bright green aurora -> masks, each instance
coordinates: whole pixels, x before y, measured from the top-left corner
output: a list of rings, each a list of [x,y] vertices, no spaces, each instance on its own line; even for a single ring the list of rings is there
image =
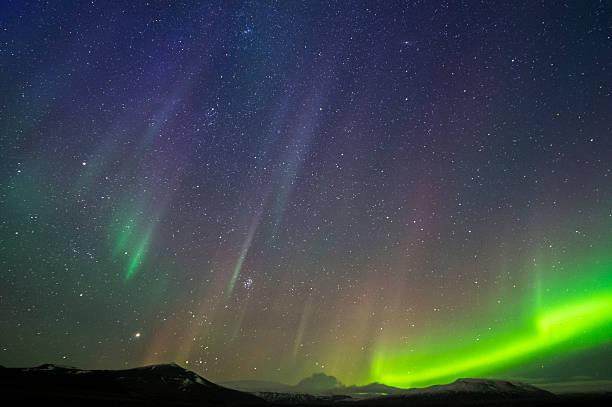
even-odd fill
[[[452,335],[439,343],[431,343],[410,351],[400,350],[391,353],[382,348],[376,355],[372,364],[371,380],[402,387],[419,387],[443,383],[467,376],[493,375],[528,360],[538,358],[557,353],[569,353],[575,350],[608,342],[612,339],[612,258],[602,256],[602,260],[583,263],[577,270],[571,289],[567,289],[561,281],[554,282],[543,293],[540,285],[534,295],[539,303],[533,310],[531,318],[508,327],[504,326],[497,327],[503,334],[493,336],[485,341],[478,340],[464,346],[459,346],[461,335]]]

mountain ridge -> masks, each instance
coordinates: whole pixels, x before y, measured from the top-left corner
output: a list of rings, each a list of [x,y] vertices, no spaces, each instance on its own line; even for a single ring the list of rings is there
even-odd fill
[[[105,405],[114,404],[138,406],[142,405],[223,406],[263,406],[268,405],[264,400],[252,394],[238,391],[220,386],[174,363],[151,365],[119,370],[86,370],[49,364],[28,368],[0,368],[0,381],[3,385],[2,395],[21,400],[20,403],[39,403],[51,399],[65,405],[81,405],[85,402],[90,405]]]
[[[373,395],[378,395],[396,393],[405,390],[400,388],[390,386],[380,383],[375,382],[360,386],[356,385],[345,386],[333,376],[329,376],[322,373],[315,373],[311,376],[303,379],[294,385],[270,381],[248,380],[240,380],[219,382],[220,385],[237,390],[254,393],[291,393],[316,394],[328,396],[339,395],[352,395],[362,393],[367,393]]]
[[[560,400],[552,393],[526,383],[496,379],[476,378],[462,378],[447,384],[430,386],[425,388],[399,389],[379,383],[373,383],[363,386],[344,386],[332,376],[316,375],[314,380],[301,381],[294,386],[280,384],[291,391],[272,392],[263,390],[248,392],[238,391],[212,382],[174,363],[169,363],[118,370],[86,370],[50,364],[27,368],[8,368],[0,366],[0,383],[3,383],[2,396],[19,400],[20,405],[52,401],[66,406],[87,404],[93,406],[115,404],[134,406],[152,405],[175,406],[247,406],[252,407],[277,405],[310,406],[349,406],[426,405],[496,405],[501,404],[552,405]],[[316,388],[316,392],[306,393],[308,383],[327,383],[331,388]],[[276,385],[269,381],[241,381],[252,386]]]

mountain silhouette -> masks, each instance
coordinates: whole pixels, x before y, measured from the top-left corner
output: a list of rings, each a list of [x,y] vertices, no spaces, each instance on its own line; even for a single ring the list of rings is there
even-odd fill
[[[161,364],[123,370],[84,370],[73,368],[47,364],[32,368],[8,368],[0,367],[0,380],[2,384],[4,397],[9,397],[24,405],[52,400],[59,405],[121,405],[138,406],[142,405],[223,406],[257,406],[266,405],[265,401],[251,394],[221,387],[175,364]]]

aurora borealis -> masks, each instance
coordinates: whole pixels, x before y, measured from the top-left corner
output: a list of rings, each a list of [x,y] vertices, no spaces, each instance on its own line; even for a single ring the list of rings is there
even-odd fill
[[[494,335],[489,341],[470,345],[457,349],[456,345],[442,345],[444,350],[421,347],[416,353],[412,350],[399,356],[395,352],[388,356],[383,356],[373,364],[373,377],[379,378],[381,382],[387,382],[407,387],[429,385],[455,379],[461,374],[478,374],[495,372],[501,367],[518,363],[531,357],[571,350],[609,341],[612,328],[612,289],[600,286],[593,290],[585,289],[582,293],[582,299],[572,301],[564,298],[560,305],[546,307],[535,316],[530,327],[504,335]],[[599,267],[600,276],[612,269],[612,264],[608,262]],[[567,296],[569,292],[576,296],[575,290],[565,290],[561,297]],[[597,276],[592,276],[591,283],[599,280]]]
[[[5,1],[0,6],[0,365],[23,366],[52,363],[88,368],[120,368],[173,361],[213,381],[252,379],[294,383],[318,371],[335,376],[345,384],[377,382],[404,387],[443,383],[462,377],[520,378],[540,382],[612,379],[612,4],[606,1],[541,1],[230,2],[45,2]]]

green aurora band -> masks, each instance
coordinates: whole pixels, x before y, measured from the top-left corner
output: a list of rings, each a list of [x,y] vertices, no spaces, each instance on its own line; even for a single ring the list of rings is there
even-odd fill
[[[130,279],[142,264],[143,258],[147,253],[151,238],[152,230],[148,230],[143,238],[139,242],[130,258],[126,272],[125,277],[126,281]]]
[[[369,379],[391,385],[405,387],[426,386],[451,381],[460,377],[493,374],[527,361],[546,356],[575,350],[612,341],[612,312],[611,261],[592,263],[586,278],[581,283],[573,282],[574,290],[563,289],[563,294],[551,299],[546,306],[539,302],[532,319],[518,328],[485,341],[464,346],[456,345],[461,335],[448,338],[447,341],[455,340],[455,345],[426,345],[417,350],[393,352],[383,348],[374,354]]]
[[[113,238],[113,248],[112,252],[113,258],[123,262],[123,258],[127,257],[127,261],[125,266],[124,281],[130,280],[140,268],[149,249],[154,228],[152,224],[146,226],[137,224],[132,217],[126,221],[117,223],[123,225],[112,234]]]

